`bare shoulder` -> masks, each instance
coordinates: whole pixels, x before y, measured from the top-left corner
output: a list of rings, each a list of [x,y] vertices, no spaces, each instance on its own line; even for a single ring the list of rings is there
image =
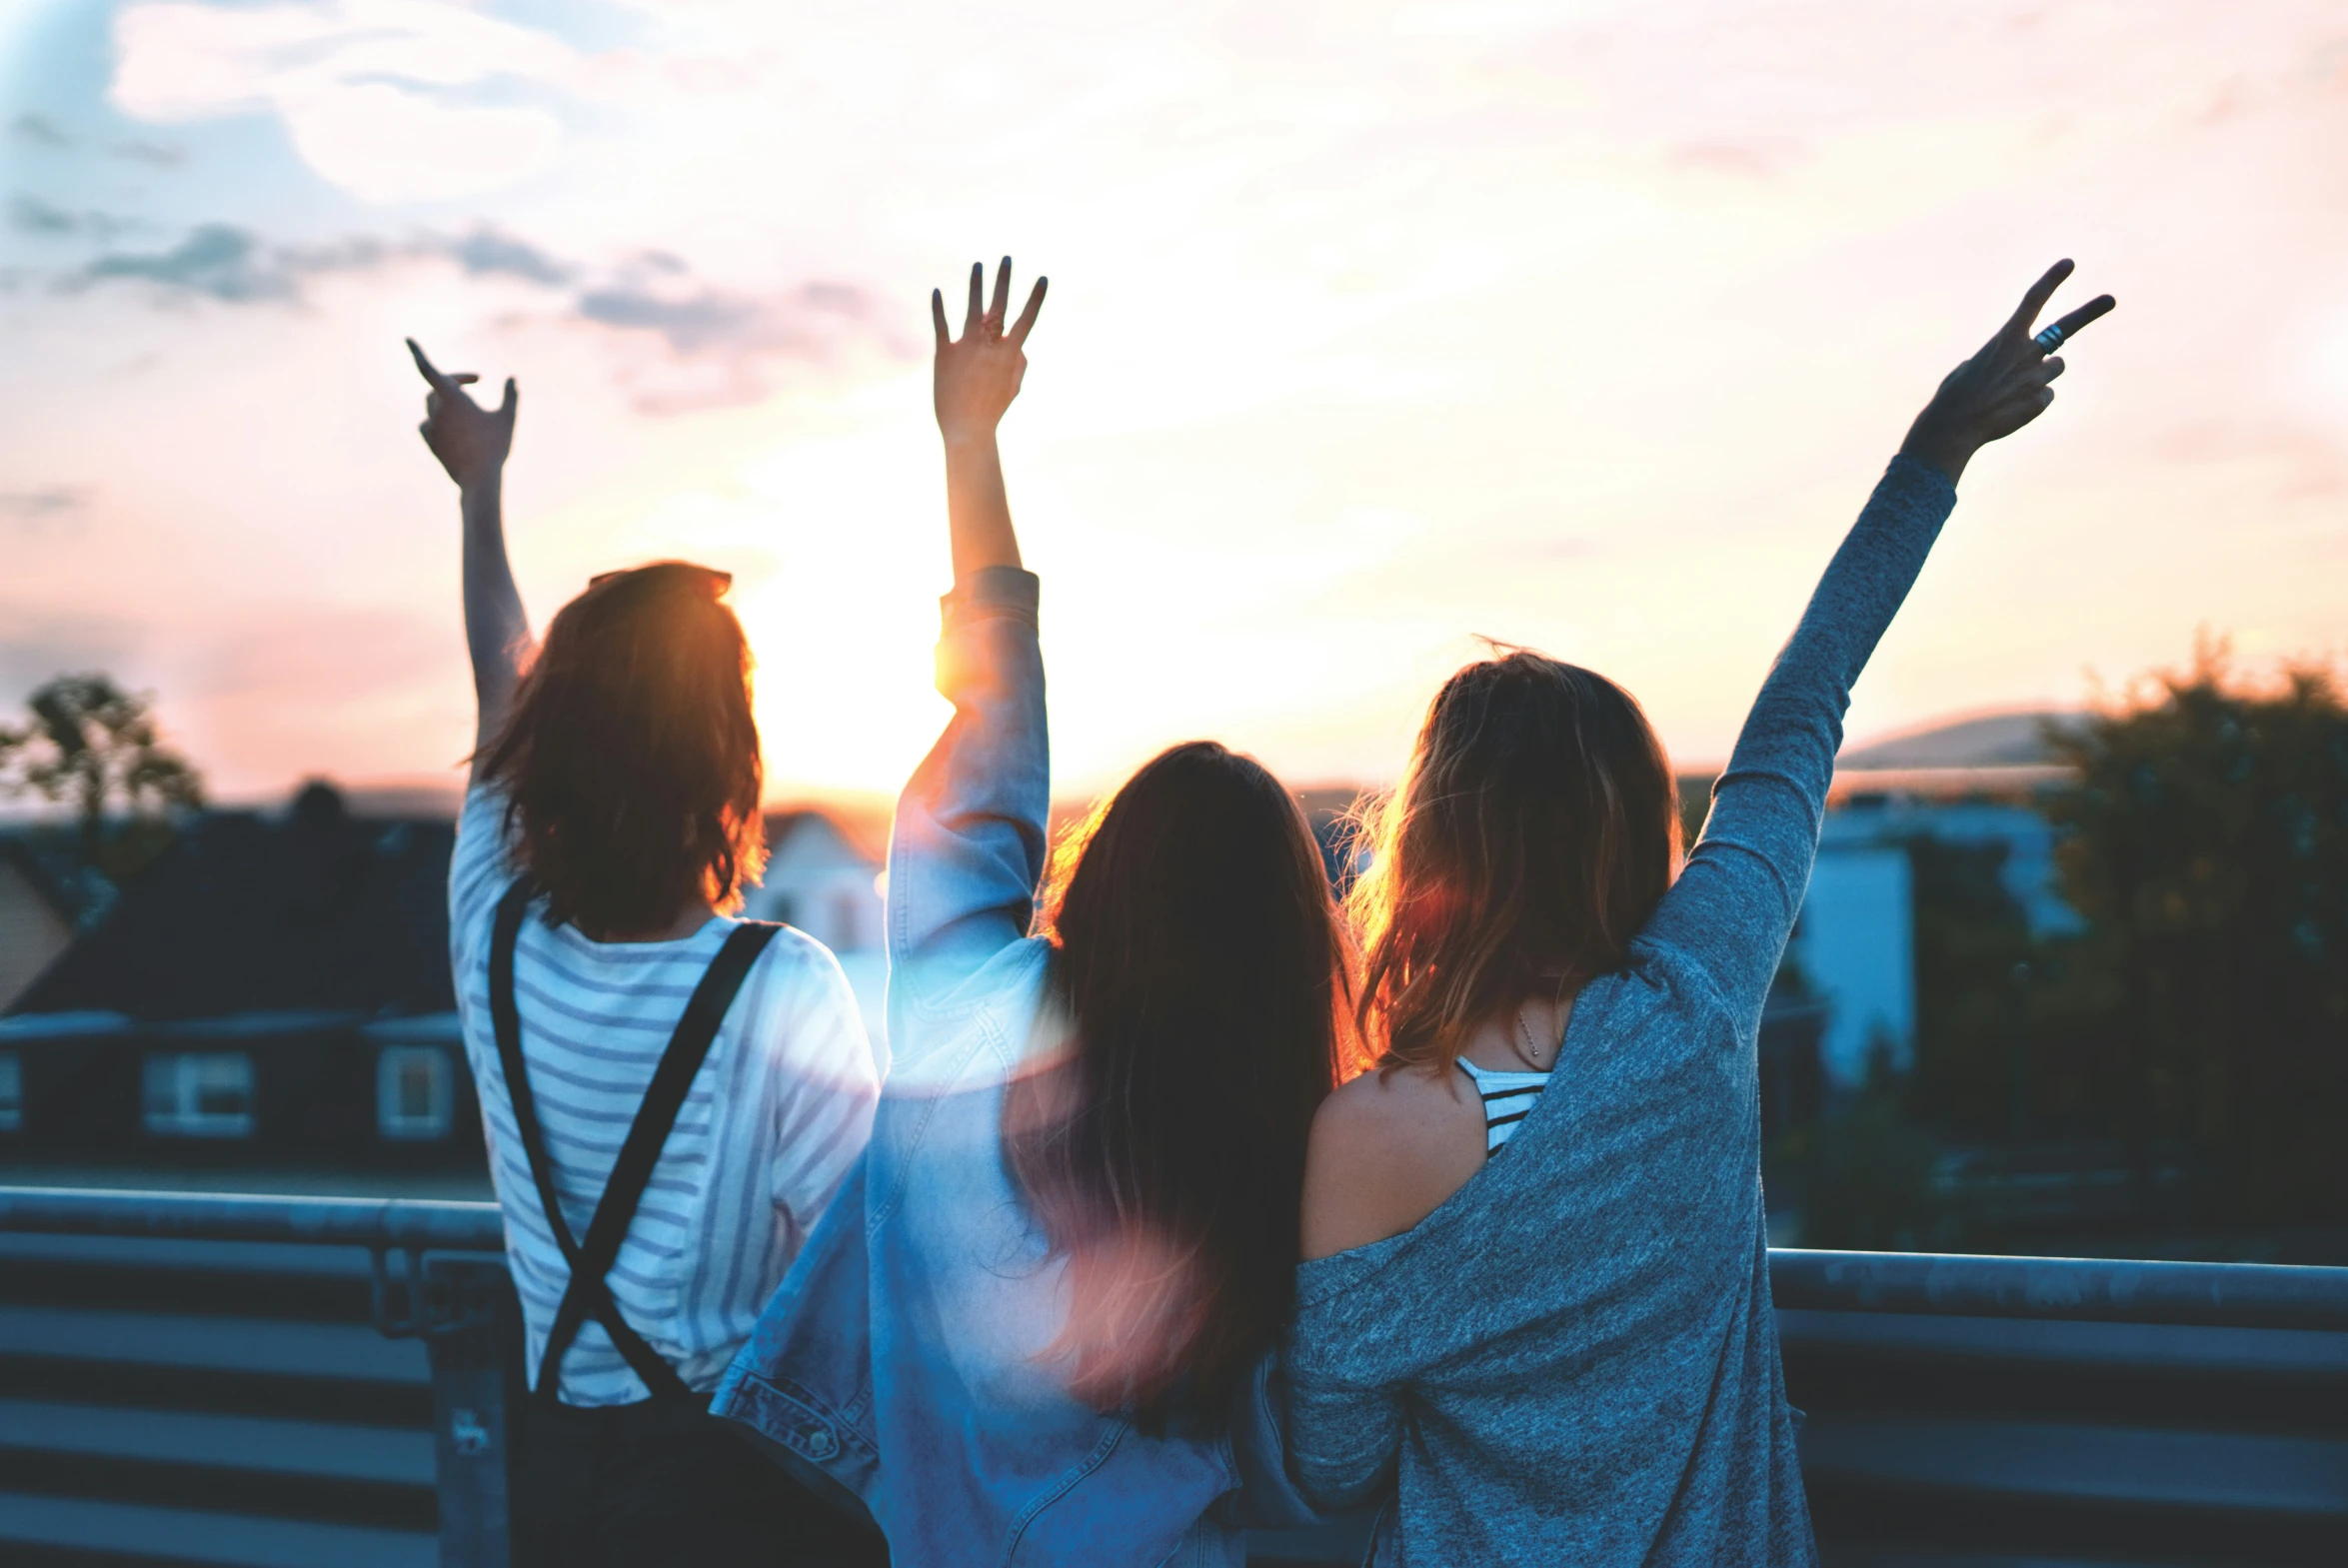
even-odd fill
[[[1485,1144],[1480,1101],[1457,1072],[1437,1075],[1406,1069],[1361,1074],[1330,1094],[1316,1113],[1309,1137],[1302,1209],[1301,1252],[1308,1259],[1373,1243],[1412,1228],[1466,1182],[1484,1162]]]

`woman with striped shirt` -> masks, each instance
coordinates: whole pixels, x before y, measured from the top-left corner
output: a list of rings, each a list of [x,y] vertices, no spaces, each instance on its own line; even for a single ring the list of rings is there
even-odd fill
[[[742,628],[723,602],[728,576],[674,561],[596,578],[534,646],[503,545],[501,486],[518,400],[510,379],[500,408],[485,409],[409,344],[430,391],[422,435],[462,492],[465,621],[479,702],[478,744],[450,875],[451,946],[460,1011],[525,1324],[532,1395],[521,1411],[514,1561],[518,1564],[786,1564],[885,1561],[877,1536],[812,1498],[707,1414],[707,1398],[868,1138],[880,1074],[847,982],[829,950],[799,931],[728,916],[763,863],[762,775]]]

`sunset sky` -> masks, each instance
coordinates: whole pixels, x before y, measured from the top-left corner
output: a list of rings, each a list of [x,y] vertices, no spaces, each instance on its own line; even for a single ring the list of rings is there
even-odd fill
[[[2069,303],[2109,289],[2121,309],[2080,341],[2048,417],[1975,463],[1941,550],[1861,688],[1851,731],[1862,739],[1962,711],[2078,702],[2225,633],[2248,664],[2348,650],[2348,8],[2335,1],[1896,4],[1885,0],[839,3],[774,0],[0,4],[0,702],[63,669],[104,668],[157,695],[170,732],[226,798],[276,797],[299,780],[448,782],[472,727],[458,606],[455,495],[414,434],[423,393],[399,340],[523,390],[507,503],[516,570],[539,623],[595,571],[669,555],[731,568],[756,651],[773,789],[895,787],[944,717],[928,679],[946,558],[941,467],[928,402],[927,291],[1006,251],[1053,286],[1003,447],[1029,563],[1043,575],[1059,784],[1095,787],[1171,741],[1207,734],[1256,753],[1295,783],[1389,778],[1431,689],[1488,634],[1596,667],[1637,692],[1683,764],[1717,761],[1814,578],[1919,404],[2054,258],[2079,259]]]

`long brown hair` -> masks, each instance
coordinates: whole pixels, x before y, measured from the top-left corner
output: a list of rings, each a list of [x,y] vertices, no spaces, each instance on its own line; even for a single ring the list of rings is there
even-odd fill
[[[1069,1038],[1056,1064],[1015,1084],[1004,1111],[1007,1160],[1071,1281],[1069,1324],[1051,1353],[1067,1363],[1075,1395],[1103,1410],[1134,1404],[1154,1420],[1176,1392],[1216,1401],[1274,1339],[1290,1301],[1306,1140],[1315,1108],[1352,1065],[1347,945],[1318,851],[1295,800],[1261,765],[1210,742],[1174,746],[1142,769],[1056,852],[1043,901],[1041,930],[1057,944],[1051,995]]]
[[[1364,829],[1370,862],[1348,894],[1348,911],[1367,951],[1357,1015],[1365,1035],[1383,1040],[1379,1066],[1447,1069],[1478,1025],[1538,993],[1564,999],[1591,977],[1615,968],[1671,881],[1680,845],[1675,785],[1663,749],[1635,701],[1617,685],[1589,671],[1524,650],[1505,650],[1456,672],[1434,699],[1393,794],[1369,809]]]
[[[664,928],[698,896],[724,910],[738,905],[741,885],[763,870],[762,760],[751,703],[749,649],[738,619],[721,601],[731,577],[683,562],[664,562],[600,577],[556,615],[482,761],[483,777],[502,785],[519,868],[550,896],[549,922],[571,922],[593,937]]]

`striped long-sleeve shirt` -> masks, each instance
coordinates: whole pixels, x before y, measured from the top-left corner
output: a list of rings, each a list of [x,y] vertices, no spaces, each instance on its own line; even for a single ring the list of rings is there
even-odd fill
[[[879,1076],[851,989],[828,948],[790,927],[768,946],[747,978],[688,1094],[608,1279],[622,1315],[697,1391],[713,1389],[870,1133]],[[515,962],[522,1043],[561,1205],[574,1236],[583,1238],[619,1150],[687,1000],[735,922],[717,917],[691,935],[670,941],[600,942],[534,917],[523,923]],[[466,1049],[479,1090],[493,1179],[504,1214],[508,1257],[525,1316],[532,1381],[568,1278],[513,1120],[490,1017],[487,965],[496,906],[512,879],[500,795],[483,787],[469,793],[459,825],[450,883],[452,957]],[[565,1403],[592,1406],[637,1402],[650,1393],[591,1317],[564,1361],[560,1391]]]

